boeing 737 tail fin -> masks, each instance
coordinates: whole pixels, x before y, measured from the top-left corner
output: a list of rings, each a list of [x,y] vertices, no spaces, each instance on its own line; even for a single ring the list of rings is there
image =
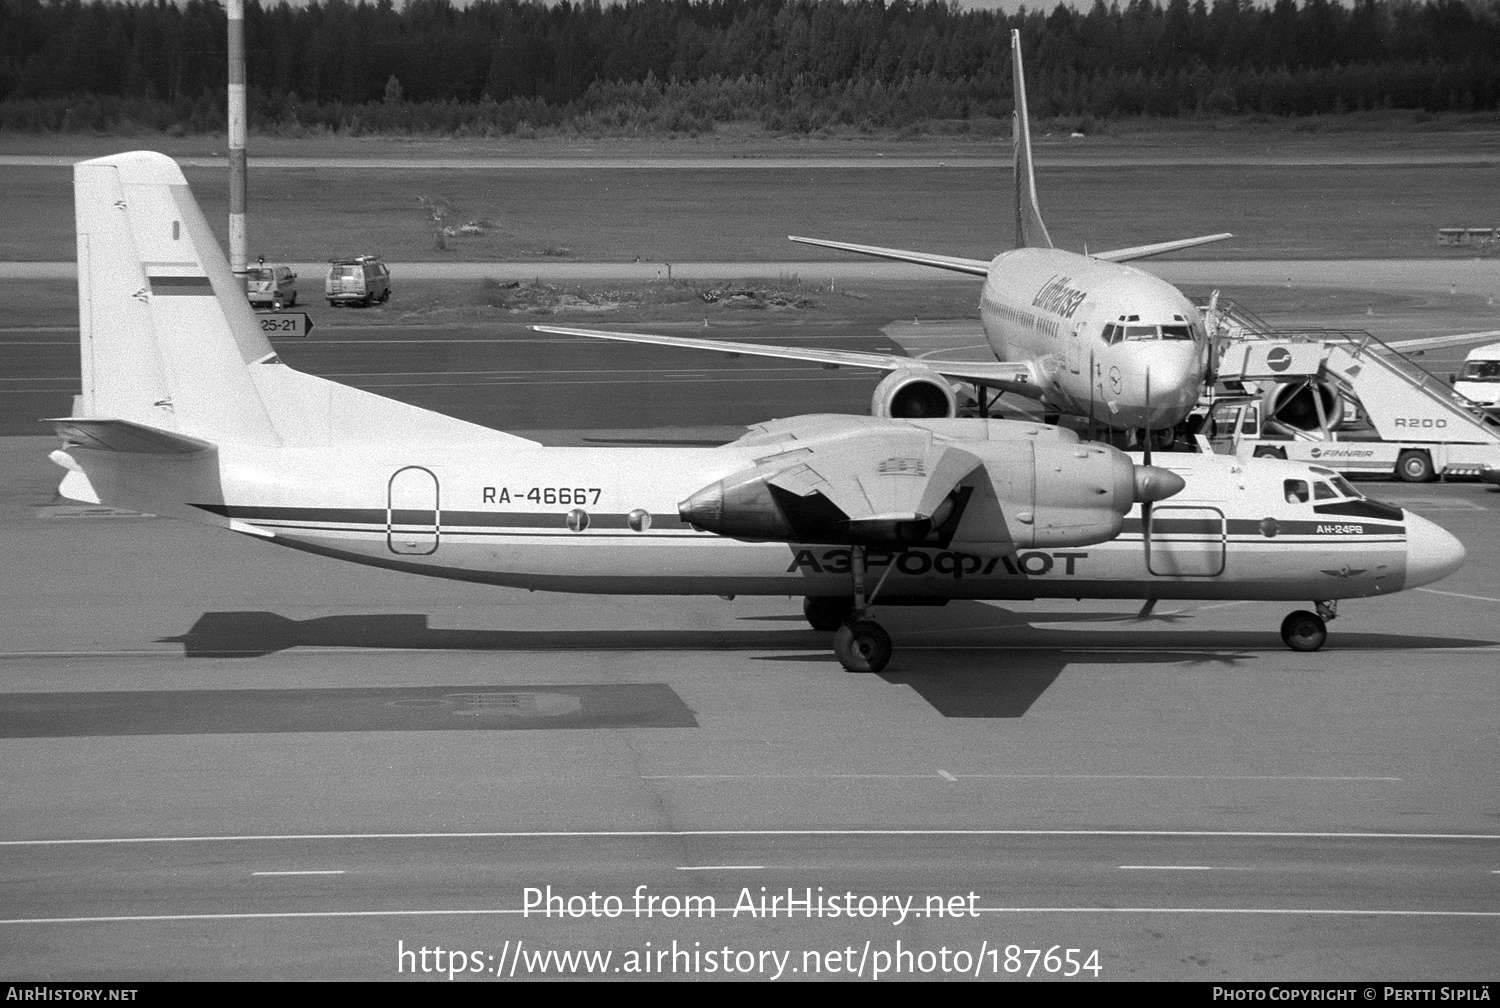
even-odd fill
[[[274,355],[175,161],[154,152],[133,152],[82,162],[74,167],[82,373],[82,393],[76,414],[132,422],[217,442],[275,445],[281,441],[246,365]]]
[[[1011,30],[1011,42],[1013,69],[1014,111],[1013,129],[1016,225],[1016,247],[1054,247],[1041,217],[1036,193],[1029,128],[1029,119],[1019,30]]]

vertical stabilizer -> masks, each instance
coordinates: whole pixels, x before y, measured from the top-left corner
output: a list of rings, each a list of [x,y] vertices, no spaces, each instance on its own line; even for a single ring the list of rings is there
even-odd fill
[[[1054,247],[1042,220],[1037,201],[1029,128],[1029,119],[1019,30],[1011,30],[1014,101],[1013,131],[1016,214],[1016,247]]]
[[[215,442],[275,445],[281,443],[248,369],[274,355],[175,161],[154,152],[133,152],[77,163],[75,176],[82,380],[80,415],[129,421]]]

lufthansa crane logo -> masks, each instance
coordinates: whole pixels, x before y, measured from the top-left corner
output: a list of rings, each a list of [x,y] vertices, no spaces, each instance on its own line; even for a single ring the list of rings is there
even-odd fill
[[[1287,370],[1291,363],[1291,351],[1284,347],[1276,347],[1267,354],[1267,365],[1270,370],[1280,372]]]

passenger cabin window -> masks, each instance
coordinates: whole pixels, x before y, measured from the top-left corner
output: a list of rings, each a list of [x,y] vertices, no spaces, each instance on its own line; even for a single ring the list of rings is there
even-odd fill
[[[1309,499],[1309,489],[1306,481],[1294,479],[1284,480],[1285,498],[1287,502],[1296,504],[1307,503]]]
[[[1314,498],[1317,500],[1330,500],[1341,496],[1333,490],[1326,482],[1320,481],[1314,482]]]

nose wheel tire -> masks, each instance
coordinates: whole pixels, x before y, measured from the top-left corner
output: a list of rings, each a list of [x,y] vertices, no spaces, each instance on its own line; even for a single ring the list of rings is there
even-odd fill
[[[803,609],[805,618],[814,630],[829,632],[837,631],[840,627],[851,620],[854,612],[854,599],[850,596],[811,596],[804,598]]]
[[[850,672],[877,673],[885,667],[891,658],[893,649],[889,634],[878,624],[869,620],[854,620],[839,627],[834,636],[834,652],[843,667]]]
[[[1284,620],[1281,626],[1281,636],[1286,645],[1294,651],[1309,652],[1319,650],[1326,641],[1327,633],[1326,625],[1323,619],[1315,613],[1303,610],[1290,613]]]

